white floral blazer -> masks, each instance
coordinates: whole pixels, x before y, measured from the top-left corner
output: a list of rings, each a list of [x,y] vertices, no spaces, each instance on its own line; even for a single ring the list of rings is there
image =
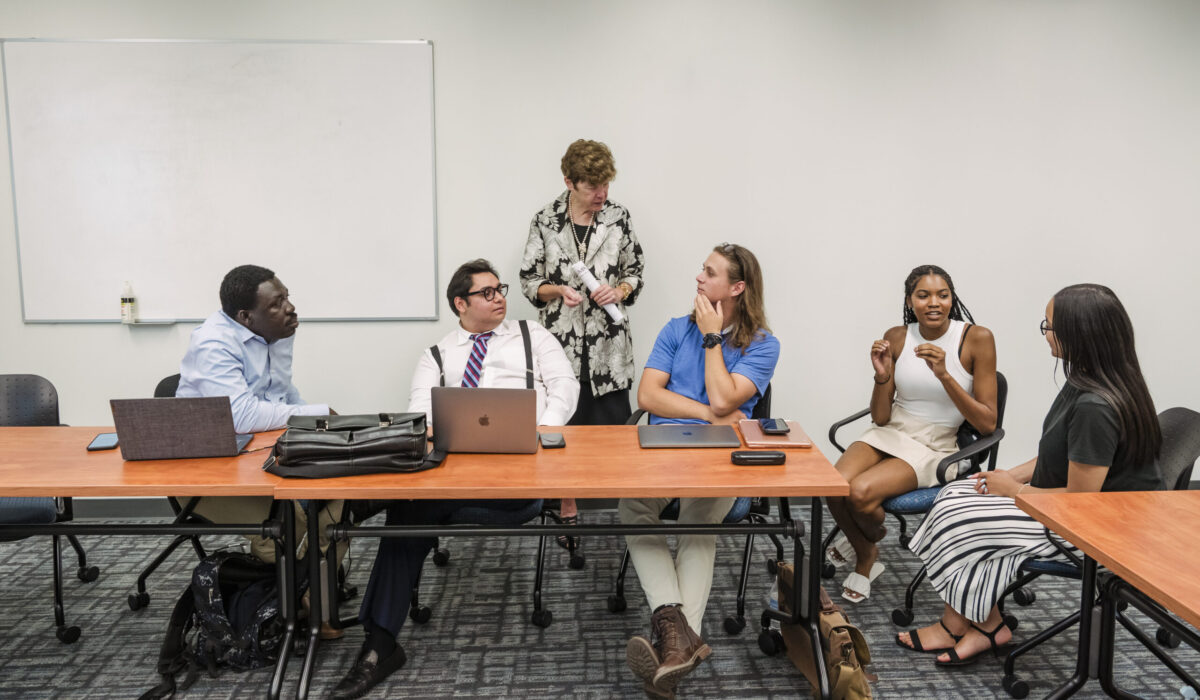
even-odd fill
[[[634,303],[641,291],[644,262],[642,250],[634,232],[628,210],[609,200],[596,216],[596,225],[584,261],[598,280],[613,287],[624,281],[632,287],[632,292],[619,306],[627,319],[620,325],[613,323],[603,308],[588,298],[588,291],[570,268],[579,258],[577,245],[566,213],[567,195],[565,190],[560,196],[535,215],[531,223],[520,272],[521,286],[525,295],[539,311],[541,324],[560,340],[577,376],[581,369],[581,352],[583,343],[587,343],[590,375],[591,390],[596,396],[631,388],[634,377],[633,350],[625,307]],[[564,305],[561,298],[546,302],[538,301],[537,290],[543,284],[565,284],[581,291],[585,301],[573,308]]]

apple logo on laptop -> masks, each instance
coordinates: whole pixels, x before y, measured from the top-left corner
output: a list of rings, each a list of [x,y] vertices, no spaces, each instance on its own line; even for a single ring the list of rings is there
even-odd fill
[[[490,425],[490,420],[487,414],[485,414],[479,418],[478,421],[480,425],[486,427]]]

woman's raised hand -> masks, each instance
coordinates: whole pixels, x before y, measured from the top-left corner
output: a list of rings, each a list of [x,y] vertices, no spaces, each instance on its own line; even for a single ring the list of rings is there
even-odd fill
[[[886,340],[875,340],[870,353],[871,360],[875,373],[875,380],[877,384],[883,384],[890,380],[893,372],[893,360],[890,351],[890,343]]]
[[[920,358],[924,360],[937,378],[941,379],[947,376],[947,372],[945,364],[945,354],[944,350],[933,344],[925,343],[915,347],[915,354]]]

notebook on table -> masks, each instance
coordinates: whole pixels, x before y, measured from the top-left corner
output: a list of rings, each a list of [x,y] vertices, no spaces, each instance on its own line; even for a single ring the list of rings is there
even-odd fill
[[[472,388],[460,387],[433,387],[431,391],[432,415],[435,449],[444,453],[476,453],[529,454],[537,452],[537,398],[535,389]]]
[[[768,448],[775,449],[798,448],[810,448],[814,445],[809,437],[797,422],[789,420],[785,421],[790,429],[787,434],[777,435],[764,434],[758,420],[746,419],[739,422],[739,429],[747,447],[752,448]]]
[[[639,443],[642,448],[718,448],[741,447],[741,441],[733,427],[729,425],[689,424],[638,425],[638,435]]]
[[[126,461],[237,456],[254,436],[235,434],[229,397],[186,398],[114,399],[110,403],[122,456]]]

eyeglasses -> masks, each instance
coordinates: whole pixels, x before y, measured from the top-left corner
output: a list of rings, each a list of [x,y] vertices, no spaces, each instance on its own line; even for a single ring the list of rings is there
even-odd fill
[[[1042,320],[1039,326],[1040,331],[1043,336],[1049,331],[1053,331],[1052,327],[1046,319]]]
[[[465,296],[482,295],[485,301],[492,301],[497,293],[502,297],[506,297],[509,288],[509,284],[501,284],[495,287],[486,287],[472,292],[468,292]]]

